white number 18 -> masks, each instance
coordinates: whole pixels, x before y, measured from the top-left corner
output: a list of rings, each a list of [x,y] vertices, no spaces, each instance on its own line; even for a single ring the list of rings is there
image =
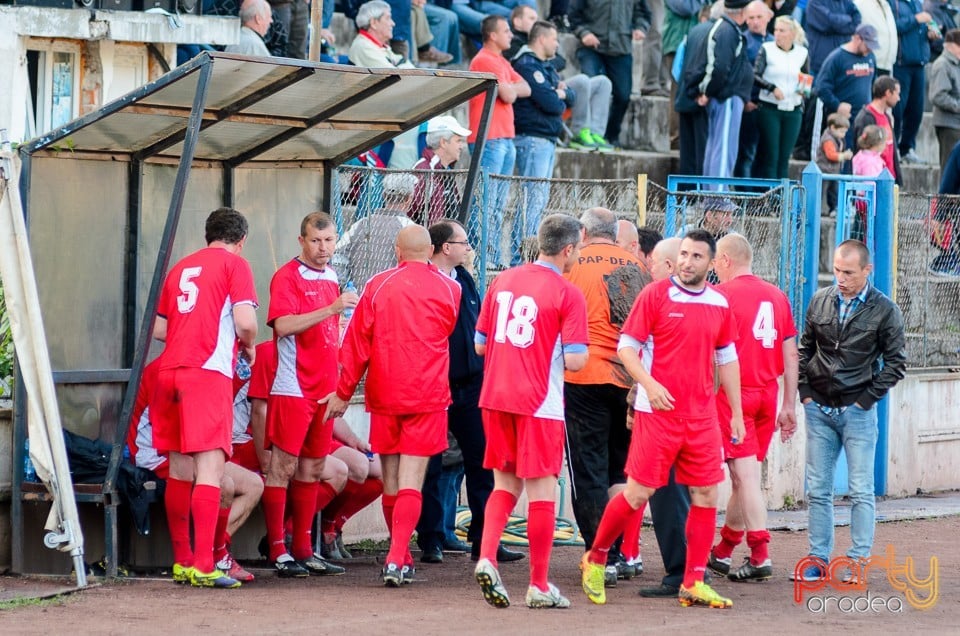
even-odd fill
[[[535,332],[533,324],[537,318],[538,308],[533,298],[529,296],[521,296],[515,299],[510,291],[502,291],[497,294],[496,301],[498,305],[495,334],[495,341],[503,343],[508,340],[513,345],[519,348],[529,347],[534,341]]]

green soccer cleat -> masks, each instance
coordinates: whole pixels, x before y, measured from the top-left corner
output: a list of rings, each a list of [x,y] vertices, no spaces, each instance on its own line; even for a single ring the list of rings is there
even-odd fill
[[[687,588],[681,584],[679,592],[679,601],[682,606],[687,607],[694,605],[703,605],[711,608],[720,609],[728,609],[733,607],[733,603],[730,599],[723,597],[718,594],[708,585],[702,581],[696,581],[691,588]]]
[[[582,587],[589,600],[596,604],[601,605],[606,604],[605,585],[605,564],[596,564],[589,561],[590,552],[586,552],[583,557],[580,566],[582,574]]]

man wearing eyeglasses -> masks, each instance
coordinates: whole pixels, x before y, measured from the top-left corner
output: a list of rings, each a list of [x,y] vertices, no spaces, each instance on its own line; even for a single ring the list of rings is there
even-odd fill
[[[467,537],[474,562],[478,559],[484,523],[484,510],[494,484],[492,471],[482,467],[486,443],[479,405],[479,398],[483,375],[483,358],[477,355],[473,342],[481,303],[481,299],[475,280],[466,268],[471,258],[472,249],[463,226],[457,221],[445,219],[429,227],[433,251],[431,262],[444,274],[456,281],[462,291],[456,326],[449,340],[450,356],[449,374],[452,403],[447,412],[448,428],[462,451],[468,503],[472,515]],[[443,497],[439,481],[442,470],[441,455],[432,457],[423,487],[424,507],[417,527],[418,541],[423,553],[420,560],[429,563],[441,563],[445,544],[452,548],[445,540],[443,528]],[[497,556],[499,561],[513,561],[523,558],[523,553],[509,550],[501,545]]]

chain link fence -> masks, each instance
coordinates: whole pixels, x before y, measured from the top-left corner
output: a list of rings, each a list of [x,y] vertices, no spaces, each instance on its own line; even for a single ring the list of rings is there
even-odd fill
[[[700,190],[672,192],[655,183],[647,184],[645,224],[665,235],[681,236],[691,229],[703,228],[718,238],[730,232],[736,232],[745,236],[752,246],[754,254],[753,269],[754,274],[778,286],[788,295],[794,308],[795,319],[798,325],[800,317],[797,308],[802,270],[802,246],[804,238],[800,205],[802,198],[796,187],[787,192],[781,186],[759,193]],[[709,280],[717,283],[715,275],[711,272]]]
[[[730,231],[743,233],[754,247],[754,272],[792,294],[801,273],[802,224],[794,214],[785,214],[783,187],[756,194],[704,191],[669,192],[660,185],[641,180],[630,179],[592,180],[565,179],[532,179],[481,173],[474,186],[473,199],[465,225],[474,253],[473,270],[482,289],[490,274],[536,256],[535,234],[541,218],[554,213],[578,215],[590,207],[606,207],[620,217],[666,234],[679,235],[693,227],[704,227],[718,236]],[[361,289],[371,275],[395,265],[394,243],[400,228],[410,223],[431,224],[443,218],[459,218],[467,174],[467,170],[403,171],[355,166],[341,166],[334,182],[336,207],[333,212],[341,239],[333,262],[343,282],[351,280]],[[646,204],[639,205],[641,195]]]
[[[896,246],[896,300],[904,315],[907,344],[907,364],[911,367],[960,367],[960,243],[956,234],[960,226],[960,197],[911,193],[901,193],[899,200],[899,219]]]
[[[487,246],[484,261],[488,269],[497,270],[523,262],[525,253],[533,250],[533,239],[541,219],[550,214],[559,213],[577,216],[590,207],[606,207],[620,218],[636,222],[639,214],[636,179],[587,180],[573,179],[542,179],[497,175],[486,175],[486,197],[481,206],[489,223]]]
[[[337,249],[333,262],[342,283],[352,280],[360,291],[372,275],[396,265],[394,248],[397,235],[404,226],[414,223],[428,226],[444,218],[459,218],[467,174],[467,170],[448,170],[426,171],[394,170],[354,166],[340,166],[334,179],[334,195],[335,207],[332,212],[336,223],[339,237]],[[472,214],[467,225],[468,233],[479,235],[480,217]],[[477,189],[474,199],[479,199],[483,193]]]

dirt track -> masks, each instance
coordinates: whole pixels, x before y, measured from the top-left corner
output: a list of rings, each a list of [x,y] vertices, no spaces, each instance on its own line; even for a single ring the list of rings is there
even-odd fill
[[[608,606],[593,606],[580,591],[577,563],[581,551],[568,547],[555,549],[551,579],[574,603],[569,610],[529,610],[522,604],[527,578],[526,560],[500,568],[515,605],[506,610],[496,610],[485,605],[472,578],[472,565],[465,555],[448,555],[444,564],[418,567],[418,582],[401,589],[384,589],[377,580],[378,566],[371,557],[351,564],[346,575],[330,579],[278,580],[266,569],[256,582],[234,591],[202,590],[181,587],[164,580],[134,580],[106,585],[74,594],[54,603],[14,608],[0,612],[0,634],[151,634],[190,633],[256,634],[297,633],[354,635],[365,634],[631,634],[668,629],[675,634],[744,632],[762,634],[797,633],[960,633],[960,517],[879,524],[876,536],[877,554],[892,544],[901,565],[906,556],[913,556],[916,577],[927,578],[931,556],[939,559],[938,601],[932,609],[920,611],[903,601],[902,613],[891,612],[875,599],[881,597],[894,609],[901,594],[892,589],[883,571],[870,574],[869,595],[878,611],[843,612],[834,599],[823,614],[793,602],[793,584],[786,579],[795,562],[806,553],[806,533],[774,533],[771,546],[776,578],[764,583],[743,584],[721,581],[715,588],[734,599],[735,607],[728,611],[680,607],[675,600],[642,599],[636,593],[639,587],[657,583],[662,573],[652,531],[644,530],[645,575],[608,592]],[[824,590],[815,595],[848,596],[844,609],[865,592],[842,593]],[[24,579],[0,579],[0,587],[7,588],[37,584]],[[838,553],[848,545],[848,529],[837,530]]]

